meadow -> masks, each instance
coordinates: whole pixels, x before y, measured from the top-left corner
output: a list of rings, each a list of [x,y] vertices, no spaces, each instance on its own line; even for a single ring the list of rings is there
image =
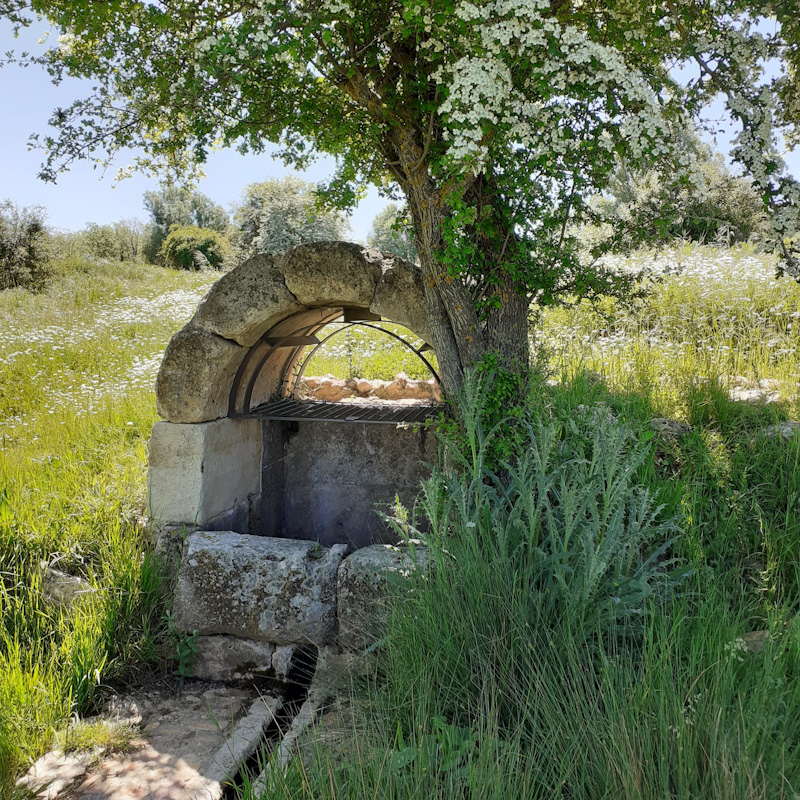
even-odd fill
[[[652,268],[651,294],[627,307],[610,301],[542,311],[531,328],[539,372],[529,389],[529,412],[512,433],[527,465],[497,484],[491,470],[493,435],[474,411],[492,402],[479,385],[463,400],[470,423],[451,440],[449,465],[459,465],[459,480],[441,471],[425,486],[419,511],[434,521],[429,543],[438,561],[437,573],[397,607],[389,637],[375,652],[373,670],[342,701],[358,742],[335,759],[323,750],[288,773],[282,793],[294,797],[647,797],[794,798],[800,796],[800,628],[796,620],[800,596],[800,440],[763,436],[763,430],[781,419],[799,419],[800,286],[775,277],[772,259],[745,247],[728,250],[692,245],[657,254],[639,251],[627,264]],[[108,690],[172,670],[166,584],[147,542],[144,522],[147,439],[156,416],[153,381],[163,348],[216,276],[212,273],[175,272],[147,265],[60,263],[54,283],[39,296],[16,290],[0,292],[0,796],[9,797],[14,779],[76,715],[94,712]],[[321,352],[307,372],[383,379],[418,367],[371,334],[354,333]],[[40,586],[42,561],[89,580],[92,590],[77,608],[65,614],[44,605]],[[758,386],[777,390],[767,405],[731,401],[731,384]],[[656,416],[690,423],[692,431],[678,439],[654,433],[647,425]],[[748,650],[748,632],[769,631],[763,652]],[[531,497],[551,498],[538,508],[526,503]]]

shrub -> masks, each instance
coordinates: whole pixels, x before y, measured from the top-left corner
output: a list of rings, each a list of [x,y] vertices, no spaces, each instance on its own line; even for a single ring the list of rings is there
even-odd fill
[[[48,267],[49,246],[48,233],[45,224],[45,211],[39,206],[23,208],[18,207],[7,199],[0,204],[0,290],[19,287],[38,292],[43,288],[50,274]]]
[[[229,245],[224,235],[217,231],[191,226],[173,227],[161,247],[161,257],[166,265],[176,269],[191,270],[198,270],[211,268],[220,269],[229,255]]]

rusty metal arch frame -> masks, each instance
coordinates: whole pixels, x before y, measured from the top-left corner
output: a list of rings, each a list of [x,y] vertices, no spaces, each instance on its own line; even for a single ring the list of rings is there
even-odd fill
[[[253,391],[264,367],[273,353],[284,346],[280,343],[269,343],[270,339],[276,339],[273,326],[251,347],[239,366],[235,375],[229,396],[228,409],[228,417],[246,416],[250,411]],[[340,307],[332,307],[330,318],[324,318],[307,325],[301,326],[288,333],[281,334],[280,339],[291,340],[299,335],[304,336],[312,335],[328,325],[334,324],[342,326],[322,339],[303,360],[301,367],[291,380],[291,394],[303,374],[306,366],[320,347],[330,339],[348,328],[356,326],[368,327],[392,337],[414,353],[425,364],[440,387],[441,380],[437,372],[423,354],[420,348],[416,348],[404,338],[380,326],[363,321],[346,322],[336,318],[343,315],[344,309]],[[300,345],[292,348],[285,361],[281,381],[285,391],[288,381],[287,377],[294,370],[307,345]],[[241,403],[241,407],[237,408],[240,390],[247,374],[254,362],[255,365],[249,375]]]
[[[377,325],[364,321],[348,322],[333,320],[326,325],[338,324],[342,326],[329,334],[318,343],[304,359],[299,371],[294,377],[293,386],[293,391],[299,381],[301,381],[306,367],[318,350],[333,337],[352,327],[365,327],[373,329],[385,334],[395,339],[416,355],[426,366],[439,386],[441,387],[441,380],[437,372],[422,353],[421,349],[415,348],[410,342],[398,335]]]
[[[274,329],[277,325],[264,334],[248,351],[238,368],[231,387],[228,404],[228,417],[234,417],[249,414],[253,390],[260,375],[269,358],[276,350],[281,348],[281,344],[270,344],[267,340],[275,338]],[[290,339],[299,335],[312,335],[344,313],[342,309],[334,307],[330,318],[316,321],[308,325],[301,326],[281,336],[282,339]],[[287,374],[295,367],[298,358],[302,353],[304,346],[293,347],[293,351],[288,355],[283,373]],[[240,408],[237,408],[237,401],[242,384],[250,366],[257,359],[256,364],[248,379]]]

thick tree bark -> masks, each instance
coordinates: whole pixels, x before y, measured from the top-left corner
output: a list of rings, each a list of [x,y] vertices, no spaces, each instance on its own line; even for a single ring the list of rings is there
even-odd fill
[[[445,191],[431,178],[426,161],[428,145],[420,143],[419,133],[404,120],[383,108],[379,97],[362,74],[357,72],[342,79],[341,87],[378,122],[385,127],[385,140],[380,142],[379,149],[386,160],[387,168],[397,180],[406,195],[415,231],[415,243],[422,269],[428,319],[445,390],[452,395],[460,389],[465,371],[478,363],[489,353],[497,353],[503,366],[520,369],[528,364],[527,295],[518,291],[510,277],[504,277],[497,291],[501,304],[480,319],[471,290],[462,279],[453,277],[436,256],[443,244],[443,224],[445,220]],[[427,130],[428,141],[434,132]]]

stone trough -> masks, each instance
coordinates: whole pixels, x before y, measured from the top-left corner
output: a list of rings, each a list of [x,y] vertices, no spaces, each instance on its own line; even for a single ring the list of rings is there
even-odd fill
[[[198,653],[193,674],[212,680],[239,680],[262,676],[288,681],[296,654],[340,646],[352,650],[368,647],[379,626],[374,617],[391,574],[408,573],[415,560],[395,547],[396,537],[377,512],[396,502],[410,503],[436,454],[435,435],[422,425],[397,426],[396,422],[437,413],[438,385],[399,379],[420,395],[413,406],[369,405],[385,388],[349,386],[368,405],[308,402],[309,382],[303,382],[304,352],[320,343],[315,334],[334,321],[375,325],[382,320],[400,324],[429,345],[423,287],[419,268],[393,256],[355,244],[328,242],[299,246],[282,256],[256,256],[220,278],[202,301],[190,322],[170,340],[157,379],[158,408],[163,420],[155,424],[150,444],[148,513],[161,550],[180,558],[173,614],[178,630],[197,635]],[[422,358],[425,349],[406,344]]]

